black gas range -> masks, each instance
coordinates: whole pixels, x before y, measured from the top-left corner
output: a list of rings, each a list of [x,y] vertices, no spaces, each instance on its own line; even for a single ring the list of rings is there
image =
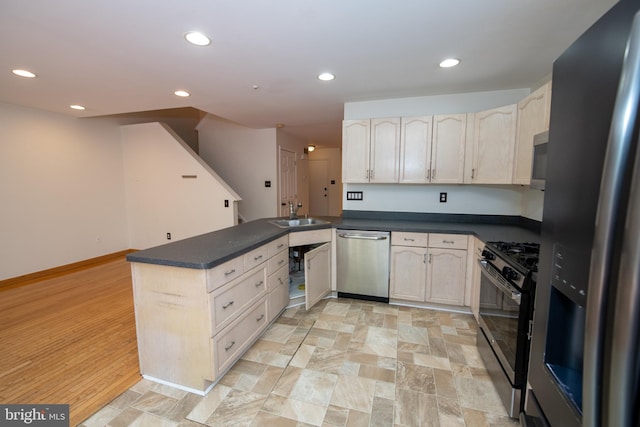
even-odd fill
[[[480,297],[478,344],[482,358],[510,415],[516,419],[524,406],[524,393],[526,383],[535,291],[535,285],[539,248],[539,244],[530,242],[487,242],[478,261],[481,266]]]

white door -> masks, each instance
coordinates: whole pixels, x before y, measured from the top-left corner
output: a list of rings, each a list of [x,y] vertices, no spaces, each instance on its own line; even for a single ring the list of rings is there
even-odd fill
[[[329,202],[328,191],[329,187],[328,166],[328,160],[309,160],[309,193],[310,201],[309,212],[311,215],[328,216],[329,208]]]
[[[289,209],[288,205],[290,201],[295,203],[297,195],[296,192],[296,156],[295,152],[280,148],[279,153],[280,177],[279,191],[280,195],[280,209],[279,207],[280,216],[289,216]]]

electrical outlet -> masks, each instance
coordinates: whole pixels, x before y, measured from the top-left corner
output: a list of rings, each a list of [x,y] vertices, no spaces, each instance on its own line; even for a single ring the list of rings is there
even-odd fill
[[[266,180],[265,182],[265,186],[266,188],[270,188],[271,186],[271,182],[270,180]]]
[[[224,207],[229,207],[229,200],[225,199],[224,202]]]
[[[171,233],[169,232],[167,232],[166,235],[167,240],[171,240]]]
[[[441,192],[440,195],[440,202],[442,203],[446,203],[447,201],[447,193],[445,192]]]

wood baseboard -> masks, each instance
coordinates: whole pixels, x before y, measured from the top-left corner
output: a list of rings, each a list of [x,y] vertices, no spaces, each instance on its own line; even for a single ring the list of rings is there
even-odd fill
[[[0,291],[14,288],[26,285],[40,280],[52,278],[65,274],[75,270],[80,270],[97,266],[111,261],[136,251],[132,249],[128,249],[122,251],[93,258],[40,271],[4,280],[0,280]]]

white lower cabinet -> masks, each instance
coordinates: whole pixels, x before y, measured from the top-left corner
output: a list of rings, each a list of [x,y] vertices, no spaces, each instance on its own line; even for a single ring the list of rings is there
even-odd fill
[[[304,270],[296,274],[292,273],[292,277],[300,276],[299,280],[304,284],[304,295],[296,296],[299,290],[296,281],[292,282],[293,288],[290,295],[290,305],[299,305],[304,302],[307,310],[324,297],[331,292],[332,271],[331,252],[333,233],[332,229],[320,229],[298,232],[289,233],[289,246],[294,256],[294,270]]]
[[[427,281],[425,301],[429,302],[460,306],[464,305],[466,278],[467,250],[455,249],[449,249],[429,248],[427,272]]]
[[[465,305],[467,258],[468,237],[464,235],[392,232],[391,262],[390,271],[390,298],[403,300],[461,306]]]
[[[279,315],[288,303],[288,236],[284,236],[209,270],[193,269],[142,263],[132,263],[132,272],[138,347],[141,372],[145,378],[169,383],[199,393],[204,392],[231,367],[262,333],[269,323]]]
[[[391,246],[390,285],[390,298],[423,302],[425,299],[426,265],[425,261],[427,254],[427,247]]]
[[[478,261],[481,257],[481,253],[484,247],[484,243],[478,238],[471,236],[469,240],[472,240],[472,251],[470,254],[471,262],[467,264],[471,269],[469,270],[471,277],[471,286],[470,284],[471,294],[470,305],[472,313],[478,322],[479,318],[480,298],[480,280],[481,276],[480,265]]]

